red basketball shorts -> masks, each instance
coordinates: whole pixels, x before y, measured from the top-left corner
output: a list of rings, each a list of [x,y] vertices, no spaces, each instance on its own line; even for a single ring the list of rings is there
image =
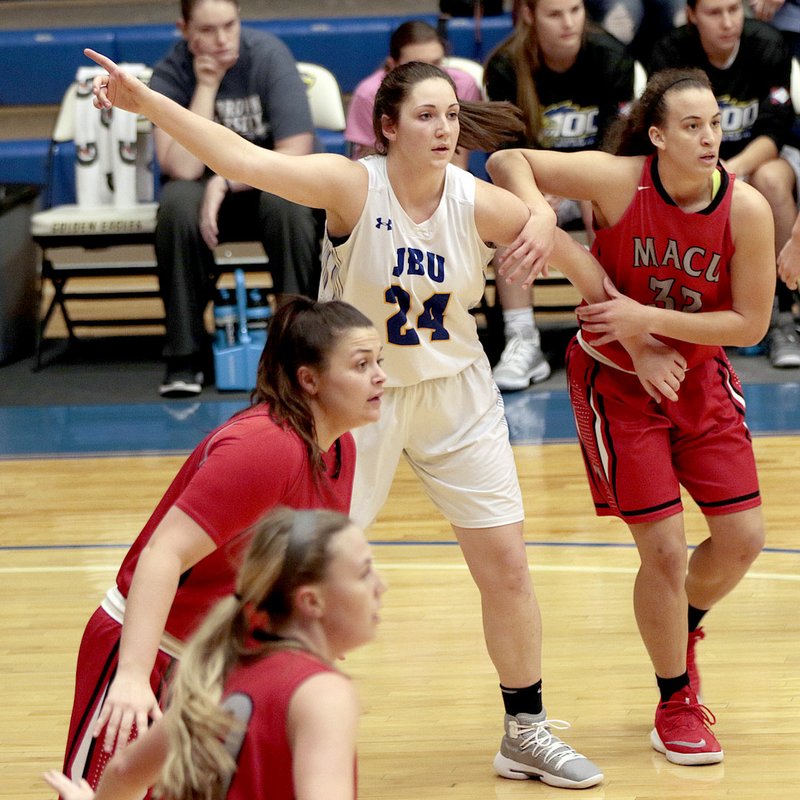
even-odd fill
[[[745,424],[745,405],[740,382],[721,347],[718,355],[689,370],[680,388],[678,401],[656,403],[641,386],[637,377],[594,360],[574,338],[567,350],[568,387],[592,496],[597,515],[616,515],[629,524],[653,522],[682,512],[681,485],[706,515],[722,515],[757,507],[761,502],[750,431]]]

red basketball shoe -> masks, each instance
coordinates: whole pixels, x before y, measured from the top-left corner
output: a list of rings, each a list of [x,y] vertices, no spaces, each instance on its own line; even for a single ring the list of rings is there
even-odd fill
[[[650,735],[652,747],[665,755],[668,761],[682,765],[697,765],[718,763],[723,760],[723,750],[708,726],[715,724],[716,719],[709,709],[699,703],[695,693],[689,685],[671,696],[670,701],[659,703],[655,717],[655,726]]]

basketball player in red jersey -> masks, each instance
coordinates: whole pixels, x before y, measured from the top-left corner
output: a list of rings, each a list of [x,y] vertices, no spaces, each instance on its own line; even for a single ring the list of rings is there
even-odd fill
[[[706,75],[700,70],[668,70],[654,75],[629,115],[612,133],[611,152],[587,151],[573,154],[528,150],[497,152],[488,162],[492,178],[533,205],[541,202],[541,193],[553,192],[593,202],[596,236],[592,250],[608,274],[609,301],[582,306],[578,311],[581,329],[569,347],[567,362],[570,395],[597,515],[617,515],[629,525],[642,562],[634,586],[634,609],[640,632],[654,666],[661,695],[650,743],[672,763],[689,765],[721,762],[724,752],[709,727],[716,719],[700,701],[694,647],[704,634],[698,623],[706,612],[736,586],[763,547],[764,531],[758,482],[741,386],[722,347],[757,344],[768,328],[774,288],[773,222],[767,203],[757,191],[727,173],[718,158],[721,134],[719,109]],[[648,332],[681,352],[688,367],[676,401],[656,401],[643,390],[618,339]],[[688,560],[681,499],[682,485],[704,513],[710,533]]]
[[[351,429],[379,419],[384,380],[377,332],[365,315],[346,303],[316,301],[298,296],[285,299],[272,319],[249,407],[207,434],[185,462],[122,561],[116,580],[87,624],[78,655],[75,692],[63,768],[71,779],[96,786],[114,749],[123,750],[129,741],[160,716],[168,675],[184,644],[218,599],[233,591],[238,566],[249,539],[249,527],[277,505],[300,509],[324,508],[346,514],[350,506],[356,455]]]
[[[328,800],[354,800],[356,796],[356,749],[359,699],[350,679],[335,667],[338,659],[375,636],[385,584],[374,566],[365,534],[343,515],[327,510],[298,510],[278,506],[249,529],[249,545],[231,593],[219,599],[191,638],[171,685],[167,714],[130,746],[115,753],[97,788],[96,800],[140,800],[149,786],[158,784],[161,796],[182,800],[211,797],[229,800],[300,800],[313,797]],[[88,782],[51,769],[43,777],[66,800],[93,800],[96,794]]]

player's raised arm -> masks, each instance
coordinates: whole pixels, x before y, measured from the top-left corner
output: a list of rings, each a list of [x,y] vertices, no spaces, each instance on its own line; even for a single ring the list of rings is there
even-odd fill
[[[221,125],[197,115],[147,86],[106,56],[88,48],[83,53],[107,71],[106,75],[96,77],[94,83],[95,106],[99,108],[117,107],[144,116],[195,155],[216,173],[233,181],[245,183],[305,206],[336,210],[341,217],[356,219],[361,209],[361,195],[366,184],[366,174],[362,168],[345,157],[332,154],[316,154],[304,156],[287,155],[259,147]]]

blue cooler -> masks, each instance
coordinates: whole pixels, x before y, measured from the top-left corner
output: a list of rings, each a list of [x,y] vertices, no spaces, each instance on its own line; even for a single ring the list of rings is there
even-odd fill
[[[237,320],[236,336],[233,344],[224,332],[218,331],[213,346],[214,364],[217,388],[222,391],[234,390],[243,391],[252,390],[255,386],[258,365],[266,338],[265,331],[252,336],[248,329],[247,316],[247,295],[244,272],[240,269],[234,270]]]
[[[252,288],[247,291],[247,305],[246,314],[248,330],[252,342],[259,343],[263,346],[266,342],[269,321],[272,315],[272,310],[265,290],[258,288]]]

